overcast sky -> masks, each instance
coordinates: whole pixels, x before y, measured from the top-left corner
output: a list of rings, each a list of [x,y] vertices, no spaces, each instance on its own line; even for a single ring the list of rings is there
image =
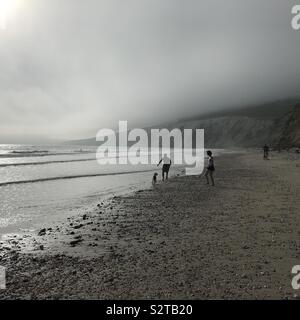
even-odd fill
[[[100,127],[116,127],[118,120],[128,120],[130,124],[137,126],[149,125],[200,113],[210,110],[257,103],[300,95],[300,31],[294,31],[291,27],[291,9],[296,1],[284,0],[95,0],[19,0],[19,4],[7,17],[6,29],[0,29],[0,142],[32,137],[45,138],[74,139],[94,136]]]

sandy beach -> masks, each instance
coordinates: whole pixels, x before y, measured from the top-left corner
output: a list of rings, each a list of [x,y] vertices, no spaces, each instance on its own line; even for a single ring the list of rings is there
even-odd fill
[[[300,156],[294,153],[272,152],[269,161],[263,160],[260,151],[246,151],[236,154],[227,154],[216,158],[216,187],[207,186],[205,179],[197,176],[185,176],[175,177],[164,183],[160,183],[152,190],[142,190],[130,195],[114,198],[100,203],[94,210],[83,212],[57,226],[47,226],[34,234],[11,234],[2,239],[0,246],[0,265],[5,266],[7,271],[7,290],[0,290],[0,299],[296,299],[300,294],[291,285],[293,265],[300,264],[299,248],[300,244]]]

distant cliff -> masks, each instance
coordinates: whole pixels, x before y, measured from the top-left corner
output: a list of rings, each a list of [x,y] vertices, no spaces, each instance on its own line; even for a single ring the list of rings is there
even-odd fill
[[[300,148],[300,104],[299,104],[295,106],[295,108],[288,114],[288,118],[286,122],[281,136],[279,140],[278,147],[287,149],[295,147]]]
[[[299,106],[295,108],[296,100],[286,100],[254,107],[231,110],[204,116],[194,119],[180,121],[168,127],[189,128],[200,128],[205,130],[205,147],[225,148],[240,147],[262,147],[265,143],[273,147],[278,147],[281,140],[281,148],[290,148],[299,144]],[[287,139],[282,139],[284,135]]]
[[[180,124],[180,127],[197,129],[196,128],[204,129],[205,135],[205,146],[208,147],[224,148],[237,147],[255,147],[264,145],[265,143],[272,144],[280,133],[277,131],[273,120],[261,119],[257,119],[243,116],[232,116],[230,117],[222,117],[186,122]]]

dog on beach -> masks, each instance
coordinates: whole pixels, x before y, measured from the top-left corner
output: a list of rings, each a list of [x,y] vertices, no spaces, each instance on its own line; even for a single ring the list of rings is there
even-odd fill
[[[155,172],[152,179],[152,185],[155,186],[157,182],[157,179],[158,173]]]

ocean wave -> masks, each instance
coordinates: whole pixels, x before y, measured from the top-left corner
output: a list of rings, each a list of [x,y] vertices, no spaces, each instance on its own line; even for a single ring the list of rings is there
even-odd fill
[[[69,155],[69,156],[73,155],[84,154],[88,154],[95,153],[90,151],[76,152],[54,152],[46,151],[48,152],[30,151],[15,151],[8,153],[4,153],[0,154],[0,158],[16,158],[33,157],[37,157],[56,156]]]
[[[117,172],[110,173],[96,174],[78,175],[68,176],[62,176],[45,178],[33,179],[29,180],[25,180],[9,181],[0,183],[0,187],[3,186],[13,185],[18,184],[24,184],[42,182],[71,179],[84,178],[94,177],[109,176],[119,175],[132,174],[151,172],[155,171],[155,169],[151,169],[147,170],[139,170],[135,171]]]
[[[36,150],[28,151],[30,150],[21,151],[15,150],[10,153],[17,154],[21,154],[26,153],[24,154],[28,153],[30,154],[39,153],[49,153],[49,151],[47,150]]]
[[[90,161],[94,161],[97,159],[95,158],[89,158],[87,159],[80,159],[62,160],[53,160],[36,162],[32,162],[16,163],[0,164],[0,168],[3,167],[10,167],[21,166],[38,165],[45,165],[55,163],[64,163],[77,162]]]

